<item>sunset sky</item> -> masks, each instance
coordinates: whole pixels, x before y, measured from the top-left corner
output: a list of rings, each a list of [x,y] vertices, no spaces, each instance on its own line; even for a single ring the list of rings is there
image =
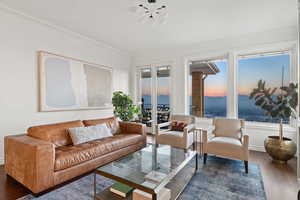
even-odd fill
[[[239,62],[239,69],[238,74],[239,74],[238,78],[239,84],[238,91],[239,89],[239,94],[243,95],[247,95],[257,86],[257,82],[262,78],[266,83],[266,87],[275,87],[279,88],[281,86],[282,72],[282,67],[284,67],[284,85],[287,85],[289,82],[289,77],[290,55],[279,55],[277,56],[271,56],[258,58],[246,59],[241,59]]]
[[[227,70],[228,66],[227,65],[227,61],[222,61],[218,62],[215,62],[220,71],[220,72],[215,75],[208,75],[208,76],[205,80],[205,89],[204,87],[205,94],[203,95],[208,96],[218,96],[218,97],[227,95],[226,94],[227,88],[226,86],[227,82]]]
[[[280,87],[281,83],[281,75],[283,65],[284,67],[284,84],[287,85],[289,81],[289,71],[290,59],[289,55],[281,55],[277,56],[272,56],[256,58],[243,59],[239,60],[238,65],[238,90],[240,95],[249,95],[253,88],[256,87],[258,81],[261,79],[265,80],[267,87]],[[215,63],[221,71],[215,75],[209,75],[205,80],[205,96],[217,96],[219,97],[226,96],[227,72],[227,61],[221,61]],[[158,91],[159,95],[169,95],[169,91],[168,78],[158,78]],[[142,79],[142,95],[150,95],[150,79]],[[191,75],[188,80],[191,82]],[[191,95],[191,88],[189,92]]]

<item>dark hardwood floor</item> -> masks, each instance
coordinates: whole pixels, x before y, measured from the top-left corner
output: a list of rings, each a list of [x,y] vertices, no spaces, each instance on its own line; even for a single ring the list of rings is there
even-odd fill
[[[292,159],[287,165],[282,165],[273,163],[267,154],[262,152],[250,151],[250,162],[256,163],[260,165],[267,197],[268,200],[296,200],[298,191],[300,188],[296,178],[297,169],[296,168],[296,158]],[[4,170],[4,166],[0,166],[0,200],[13,200],[21,197],[25,195],[31,192],[14,180],[6,175]],[[151,142],[152,138],[148,137],[148,141]]]
[[[10,177],[6,175],[4,169],[4,165],[0,166],[0,199],[3,200],[14,200],[18,198],[22,197],[30,193],[30,191],[24,187],[19,183]]]

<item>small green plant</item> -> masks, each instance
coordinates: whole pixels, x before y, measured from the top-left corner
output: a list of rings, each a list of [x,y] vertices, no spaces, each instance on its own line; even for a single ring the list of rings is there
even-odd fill
[[[114,107],[114,112],[115,116],[119,117],[122,121],[131,121],[135,119],[140,113],[140,108],[137,106],[133,104],[133,102],[132,98],[128,95],[127,95],[120,91],[118,91],[113,93],[112,103]]]
[[[270,117],[276,119],[289,119],[292,115],[292,117],[296,118],[296,108],[298,104],[298,94],[297,92],[298,84],[291,83],[287,86],[282,86],[278,89],[280,89],[280,94],[276,95],[275,94],[277,88],[266,88],[266,86],[265,81],[259,80],[257,88],[254,88],[252,92],[251,93],[249,98],[255,100],[255,105],[260,107],[261,109],[265,111],[265,114]]]

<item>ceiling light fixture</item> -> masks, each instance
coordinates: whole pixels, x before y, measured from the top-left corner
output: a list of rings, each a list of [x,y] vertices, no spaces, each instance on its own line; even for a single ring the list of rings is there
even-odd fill
[[[156,1],[157,0],[148,0],[142,3],[140,1],[137,6],[133,6],[131,10],[137,14],[139,19],[138,20],[138,21],[143,22],[147,22],[151,24],[157,24],[155,23],[163,24],[167,21],[166,20],[168,14],[166,5],[158,5]]]

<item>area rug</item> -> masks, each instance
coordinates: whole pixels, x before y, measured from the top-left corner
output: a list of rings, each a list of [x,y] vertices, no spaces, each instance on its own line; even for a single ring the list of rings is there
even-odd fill
[[[207,165],[203,165],[201,161],[199,163],[200,165],[199,170],[193,177],[183,192],[178,199],[181,200],[266,200],[266,198],[260,168],[257,164],[249,163],[249,172],[247,175],[244,171],[244,167],[243,162],[231,160],[210,156],[207,161]],[[17,200],[93,200],[93,175],[88,175],[80,179],[46,194],[36,198],[30,194]],[[102,190],[114,183],[110,180],[97,175],[97,188]]]

